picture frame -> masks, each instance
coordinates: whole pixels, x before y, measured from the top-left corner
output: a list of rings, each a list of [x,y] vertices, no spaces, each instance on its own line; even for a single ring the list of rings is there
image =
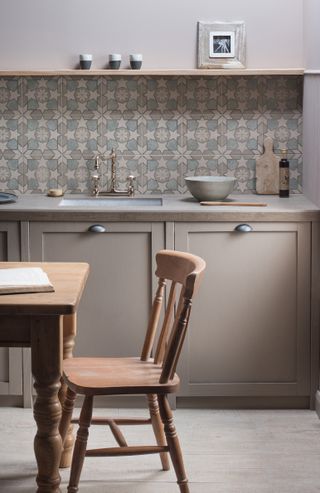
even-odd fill
[[[244,22],[218,22],[210,23],[199,21],[198,24],[198,68],[203,69],[245,68],[245,26]]]

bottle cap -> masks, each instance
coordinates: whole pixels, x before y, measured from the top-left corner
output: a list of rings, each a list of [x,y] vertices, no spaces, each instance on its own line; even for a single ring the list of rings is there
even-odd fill
[[[287,149],[286,148],[282,148],[284,149],[281,149],[281,155],[282,157],[286,157],[287,153]]]

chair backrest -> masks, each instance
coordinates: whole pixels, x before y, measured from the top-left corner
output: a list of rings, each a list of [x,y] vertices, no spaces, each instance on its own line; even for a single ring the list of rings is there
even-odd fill
[[[153,303],[148,327],[141,355],[141,361],[148,361],[153,351],[154,363],[162,365],[162,371],[160,379],[160,383],[164,383],[173,378],[187,330],[190,314],[193,296],[199,285],[206,265],[204,260],[199,257],[188,253],[170,250],[162,250],[157,253],[156,258],[157,268],[155,273],[159,280],[155,297]],[[157,332],[164,296],[165,285],[169,282],[171,285],[161,328],[156,345],[154,344]]]

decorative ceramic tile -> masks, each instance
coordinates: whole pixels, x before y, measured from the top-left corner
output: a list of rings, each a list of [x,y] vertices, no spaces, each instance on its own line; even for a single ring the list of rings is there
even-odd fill
[[[143,146],[144,138],[139,119],[130,119],[119,116],[114,116],[109,118],[103,118],[103,123],[105,126],[105,131],[106,147],[109,152],[114,148],[117,152],[137,152],[139,153],[143,151]]]
[[[251,192],[255,190],[255,169],[256,161],[250,156],[242,156],[222,157],[220,159],[220,171],[225,170],[223,174],[227,176],[234,176],[236,179],[235,186],[234,188],[235,192],[247,193]]]
[[[302,91],[303,77],[297,77],[293,76],[289,77],[279,76],[280,77],[269,76],[261,79],[260,83],[262,88],[263,100],[263,111],[272,111],[276,112],[283,111],[294,111],[296,110],[301,111],[302,105]]]
[[[184,193],[186,190],[183,178],[183,170],[185,167],[185,159],[179,156],[164,155],[160,157],[155,157],[151,156],[147,157],[146,177],[147,185],[147,193]]]
[[[63,117],[66,118],[78,119],[83,118],[85,119],[96,118],[101,114],[101,82],[99,78],[92,78],[88,79],[82,78],[64,78],[62,85],[62,91]]]
[[[186,118],[186,129],[185,134],[186,148],[187,152],[209,152],[216,153],[218,150],[219,138],[223,130],[221,126],[222,120],[220,114],[215,114],[210,118]]]
[[[50,150],[54,150],[58,149],[58,120],[54,119],[49,120],[42,118],[40,119],[27,119],[27,127],[26,131],[27,145],[28,150],[40,149],[43,151],[48,149]]]
[[[18,119],[8,119],[0,116],[0,150],[4,151],[5,150],[18,150],[18,123],[19,123]]]
[[[26,78],[24,88],[25,92],[24,95],[25,106],[28,111],[38,110],[42,112],[47,111],[58,111],[61,106],[61,79],[57,78],[40,78]]]
[[[181,111],[183,96],[185,89],[185,85],[184,80],[180,78],[165,77],[157,78],[147,78],[145,92],[143,93],[146,109],[148,111],[164,113],[164,112],[177,111]]]
[[[290,192],[297,192],[302,193],[302,189],[303,167],[303,159],[301,154],[293,154],[289,152],[288,155],[289,164],[290,182]]]
[[[86,151],[91,154],[97,152],[98,148],[97,142],[98,136],[98,126],[99,124],[98,119],[90,119],[86,120],[82,119],[67,119],[65,122],[65,133],[62,137],[62,144],[66,153],[70,153],[74,151],[79,151],[80,155]]]
[[[222,91],[221,92],[221,107],[227,110],[243,112],[253,112],[258,111],[262,103],[262,96],[261,87],[259,83],[259,78],[253,77],[223,77],[221,80]]]
[[[15,78],[0,78],[0,115],[10,118],[15,117],[21,108],[22,99],[21,94],[21,79]]]
[[[58,159],[48,159],[44,156],[40,159],[27,159],[27,172],[26,189],[28,193],[42,193],[46,192],[50,188],[57,188],[58,184],[58,169]]]
[[[302,77],[140,77],[135,78],[117,77],[74,77],[0,78],[0,188],[20,192],[43,193],[48,187],[62,186],[65,191],[86,192],[91,189],[91,174],[95,155],[109,153],[113,146],[117,152],[117,167],[120,186],[125,186],[127,174],[137,175],[136,187],[139,193],[184,193],[186,189],[184,181],[185,174],[229,174],[237,177],[237,192],[254,190],[255,159],[263,150],[263,140],[267,135],[273,138],[276,153],[283,147],[288,147],[290,164],[290,187],[293,192],[302,190]],[[103,176],[106,186],[108,173]]]
[[[155,154],[161,154],[176,153],[181,151],[181,145],[182,131],[181,120],[176,114],[175,117],[166,114],[160,117],[158,116],[150,116],[146,117],[146,144],[147,152],[151,152]]]
[[[79,159],[67,159],[65,164],[63,161],[61,168],[59,166],[59,174],[58,179],[60,184],[67,190],[71,192],[80,193],[89,192],[91,189],[91,175],[88,164],[88,160],[81,158]]]
[[[199,156],[195,155],[187,158],[186,163],[185,176],[191,176],[196,175],[194,176],[209,175],[219,175],[218,167],[219,159],[218,157],[215,157],[203,155]]]
[[[143,86],[145,89],[145,83],[143,78],[133,78],[109,77],[102,81],[102,109],[103,113],[108,112],[115,112],[119,113],[136,112],[142,106],[142,98]]]
[[[302,152],[302,114],[296,111],[295,112],[277,113],[264,113],[263,119],[265,126],[265,136],[271,137],[274,142],[274,148],[277,152],[282,148],[286,148],[292,152]]]
[[[24,181],[25,171],[21,162],[21,154],[17,151],[9,151],[0,151],[0,190],[9,192],[18,193],[24,193]]]
[[[220,152],[227,152],[233,155],[246,154],[257,154],[262,151],[263,125],[259,113],[244,116],[242,113],[234,112],[226,112],[225,116],[226,122],[226,131],[225,136],[222,136]]]
[[[221,87],[219,77],[197,78],[190,78],[186,78],[186,89],[184,106],[186,111],[190,112],[205,113],[211,113],[214,109],[217,111],[221,92]]]

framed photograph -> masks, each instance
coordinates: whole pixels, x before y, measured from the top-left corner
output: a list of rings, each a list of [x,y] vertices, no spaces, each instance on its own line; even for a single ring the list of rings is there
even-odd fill
[[[207,69],[214,68],[245,68],[245,26],[243,22],[238,22],[228,23],[218,22],[212,23],[198,22],[198,68],[203,68]]]

